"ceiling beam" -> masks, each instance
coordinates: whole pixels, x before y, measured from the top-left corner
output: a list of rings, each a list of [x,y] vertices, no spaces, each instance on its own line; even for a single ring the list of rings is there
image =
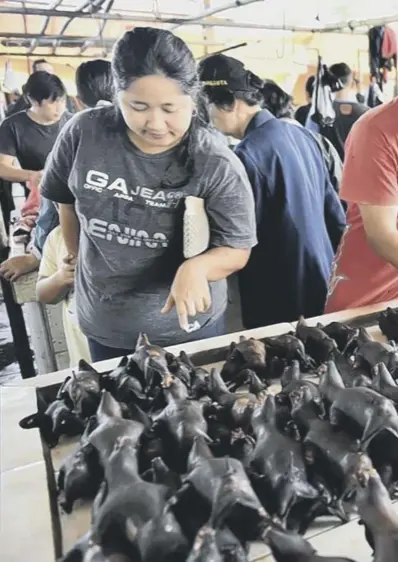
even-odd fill
[[[160,17],[146,16],[135,12],[113,13],[98,12],[96,13],[79,11],[51,10],[39,8],[33,8],[9,7],[0,5],[0,14],[53,17],[84,19],[95,19],[115,21],[127,21],[131,23],[136,22],[152,24],[202,25],[209,27],[227,27],[245,29],[257,29],[298,32],[349,32],[358,28],[377,25],[381,25],[398,21],[398,13],[393,15],[371,19],[357,20],[353,20],[322,25],[304,26],[249,23],[230,20],[228,19],[201,19],[193,22],[186,18],[176,17]]]
[[[198,15],[186,18],[184,23],[176,24],[171,27],[170,26],[170,30],[174,30],[182,25],[193,24],[199,21],[225,11],[258,2],[263,2],[266,0],[234,0],[216,8],[207,7]]]

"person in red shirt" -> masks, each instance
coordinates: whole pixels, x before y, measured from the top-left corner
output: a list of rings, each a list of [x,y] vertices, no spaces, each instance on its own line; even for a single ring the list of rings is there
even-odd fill
[[[398,298],[398,234],[397,225],[398,203],[398,98],[364,114],[355,124],[346,142],[346,154],[340,196],[348,203],[347,216],[347,227],[336,254],[328,289],[328,295],[325,309],[326,313],[378,303]]]

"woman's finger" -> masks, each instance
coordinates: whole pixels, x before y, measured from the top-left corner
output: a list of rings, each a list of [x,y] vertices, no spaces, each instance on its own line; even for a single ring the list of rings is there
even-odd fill
[[[204,313],[206,309],[204,299],[203,297],[196,299],[196,309],[197,313]]]
[[[193,299],[189,298],[183,302],[185,302],[185,307],[188,314],[188,316],[192,317],[196,316],[197,312],[196,302]]]
[[[162,314],[168,314],[172,310],[175,305],[175,303],[174,299],[170,293],[165,304],[161,311]]]
[[[205,294],[203,298],[204,306],[204,311],[208,311],[210,309],[212,304],[211,295],[210,291],[208,291],[206,295]]]
[[[176,303],[177,314],[178,316],[180,328],[186,331],[188,330],[188,314],[185,303],[182,301]]]

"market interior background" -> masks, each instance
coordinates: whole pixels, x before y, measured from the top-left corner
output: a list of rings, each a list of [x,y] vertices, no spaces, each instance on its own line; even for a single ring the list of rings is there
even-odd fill
[[[55,73],[64,81],[70,95],[75,96],[74,74],[81,61],[93,58],[109,58],[114,43],[119,36],[134,26],[147,25],[171,29],[188,43],[198,61],[207,55],[218,52],[225,52],[241,60],[254,72],[264,78],[273,79],[292,95],[297,106],[305,102],[304,85],[307,77],[315,72],[319,54],[327,64],[343,61],[353,68],[365,91],[369,83],[368,29],[373,26],[387,23],[398,32],[398,0],[364,0],[360,2],[345,0],[117,0],[44,0],[29,1],[10,0],[0,2],[0,94],[21,89],[31,71],[33,60],[44,58],[53,65]],[[0,385],[20,376],[12,336],[4,303],[1,296],[0,309]],[[232,291],[233,297],[228,319],[229,332],[240,330],[239,305],[236,298],[236,291]],[[385,99],[391,99],[397,90],[397,75],[392,72],[384,89]],[[21,201],[21,187],[15,184],[14,193],[17,209]]]

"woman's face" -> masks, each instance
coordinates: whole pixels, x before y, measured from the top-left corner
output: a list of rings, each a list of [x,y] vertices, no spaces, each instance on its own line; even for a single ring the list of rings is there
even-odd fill
[[[158,75],[154,75],[136,79],[128,89],[118,93],[118,100],[120,109],[129,131],[129,137],[142,151],[150,153],[162,152],[178,144],[189,128],[194,108],[194,103],[191,97],[183,93],[178,83],[168,78]]]

